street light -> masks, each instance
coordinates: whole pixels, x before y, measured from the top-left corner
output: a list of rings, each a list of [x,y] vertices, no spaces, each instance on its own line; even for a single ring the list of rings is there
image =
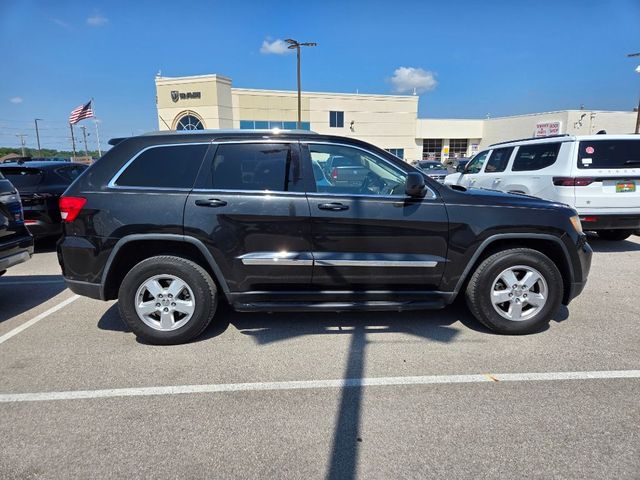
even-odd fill
[[[309,42],[301,43],[296,40],[292,39],[285,39],[285,43],[289,44],[288,49],[296,49],[297,57],[297,76],[298,98],[298,113],[297,128],[301,130],[301,75],[300,71],[301,53],[301,47],[314,47],[318,44],[314,42]]]
[[[635,133],[638,134],[640,133],[640,98],[639,100],[637,114],[636,122]],[[629,54],[628,53],[627,57],[640,57],[640,51],[639,53]],[[640,65],[638,65],[635,70],[636,72],[640,74]]]

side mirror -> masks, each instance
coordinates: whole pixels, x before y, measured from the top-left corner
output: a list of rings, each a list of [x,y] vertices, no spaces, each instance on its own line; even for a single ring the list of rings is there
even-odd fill
[[[407,175],[405,192],[407,196],[414,197],[424,197],[426,193],[426,189],[424,176],[417,172],[411,172]]]
[[[456,172],[460,173],[464,173],[465,167],[465,165],[458,165],[456,168]]]

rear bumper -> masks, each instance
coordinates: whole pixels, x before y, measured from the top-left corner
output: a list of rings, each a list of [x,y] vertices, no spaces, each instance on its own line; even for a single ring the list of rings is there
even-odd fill
[[[39,220],[25,220],[28,229],[35,238],[43,238],[53,236],[60,236],[62,232],[62,223],[51,223]]]
[[[584,230],[598,230],[621,229],[628,229],[635,230],[640,229],[640,213],[628,215],[616,215],[579,213],[581,214],[579,216]]]
[[[29,260],[33,254],[33,238],[30,236],[15,239],[9,242],[0,244],[0,271],[4,271],[11,267]]]

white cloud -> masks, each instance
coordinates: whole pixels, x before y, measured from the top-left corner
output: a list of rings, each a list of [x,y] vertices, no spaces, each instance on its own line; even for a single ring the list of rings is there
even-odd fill
[[[260,49],[260,52],[264,54],[276,54],[280,55],[285,54],[291,52],[288,49],[288,45],[285,41],[281,39],[277,39],[271,42],[267,39],[268,40],[264,40]]]
[[[400,67],[395,70],[391,81],[394,91],[398,93],[412,93],[414,90],[419,93],[435,89],[438,83],[433,73],[420,68],[408,67]]]
[[[13,104],[19,104],[23,103],[23,98],[19,96],[16,96],[9,99],[9,102]]]
[[[109,21],[108,18],[101,14],[102,13],[95,12],[86,19],[87,26],[88,25],[94,27],[98,27],[106,25]]]

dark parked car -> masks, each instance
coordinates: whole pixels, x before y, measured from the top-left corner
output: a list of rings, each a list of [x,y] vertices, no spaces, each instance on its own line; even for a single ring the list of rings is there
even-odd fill
[[[583,290],[590,267],[591,251],[574,209],[522,195],[444,186],[386,151],[358,140],[300,132],[196,131],[192,132],[160,132],[111,142],[116,145],[69,188],[59,202],[66,222],[57,253],[68,287],[78,294],[102,300],[119,299],[120,314],[136,335],[153,343],[170,344],[188,341],[201,333],[213,319],[219,301],[226,301],[239,311],[291,311],[398,310],[442,308],[463,294],[476,318],[497,332],[515,334],[529,333],[544,327],[562,304],[567,304]],[[333,155],[356,157],[368,173],[359,184],[318,188],[312,163]]]
[[[416,162],[415,166],[421,170],[431,178],[441,183],[444,183],[444,180],[448,172],[447,168],[439,161],[421,160]]]
[[[86,165],[68,162],[52,161],[32,161],[25,163],[8,163],[0,165],[0,171],[19,191],[24,211],[25,223],[33,235],[37,238],[61,235],[62,227],[59,206],[59,198],[68,187],[87,167]]]
[[[27,229],[24,224],[22,208],[19,195],[13,185],[0,173],[0,275],[4,274],[8,268],[23,262],[29,260],[33,253],[33,238]]]

